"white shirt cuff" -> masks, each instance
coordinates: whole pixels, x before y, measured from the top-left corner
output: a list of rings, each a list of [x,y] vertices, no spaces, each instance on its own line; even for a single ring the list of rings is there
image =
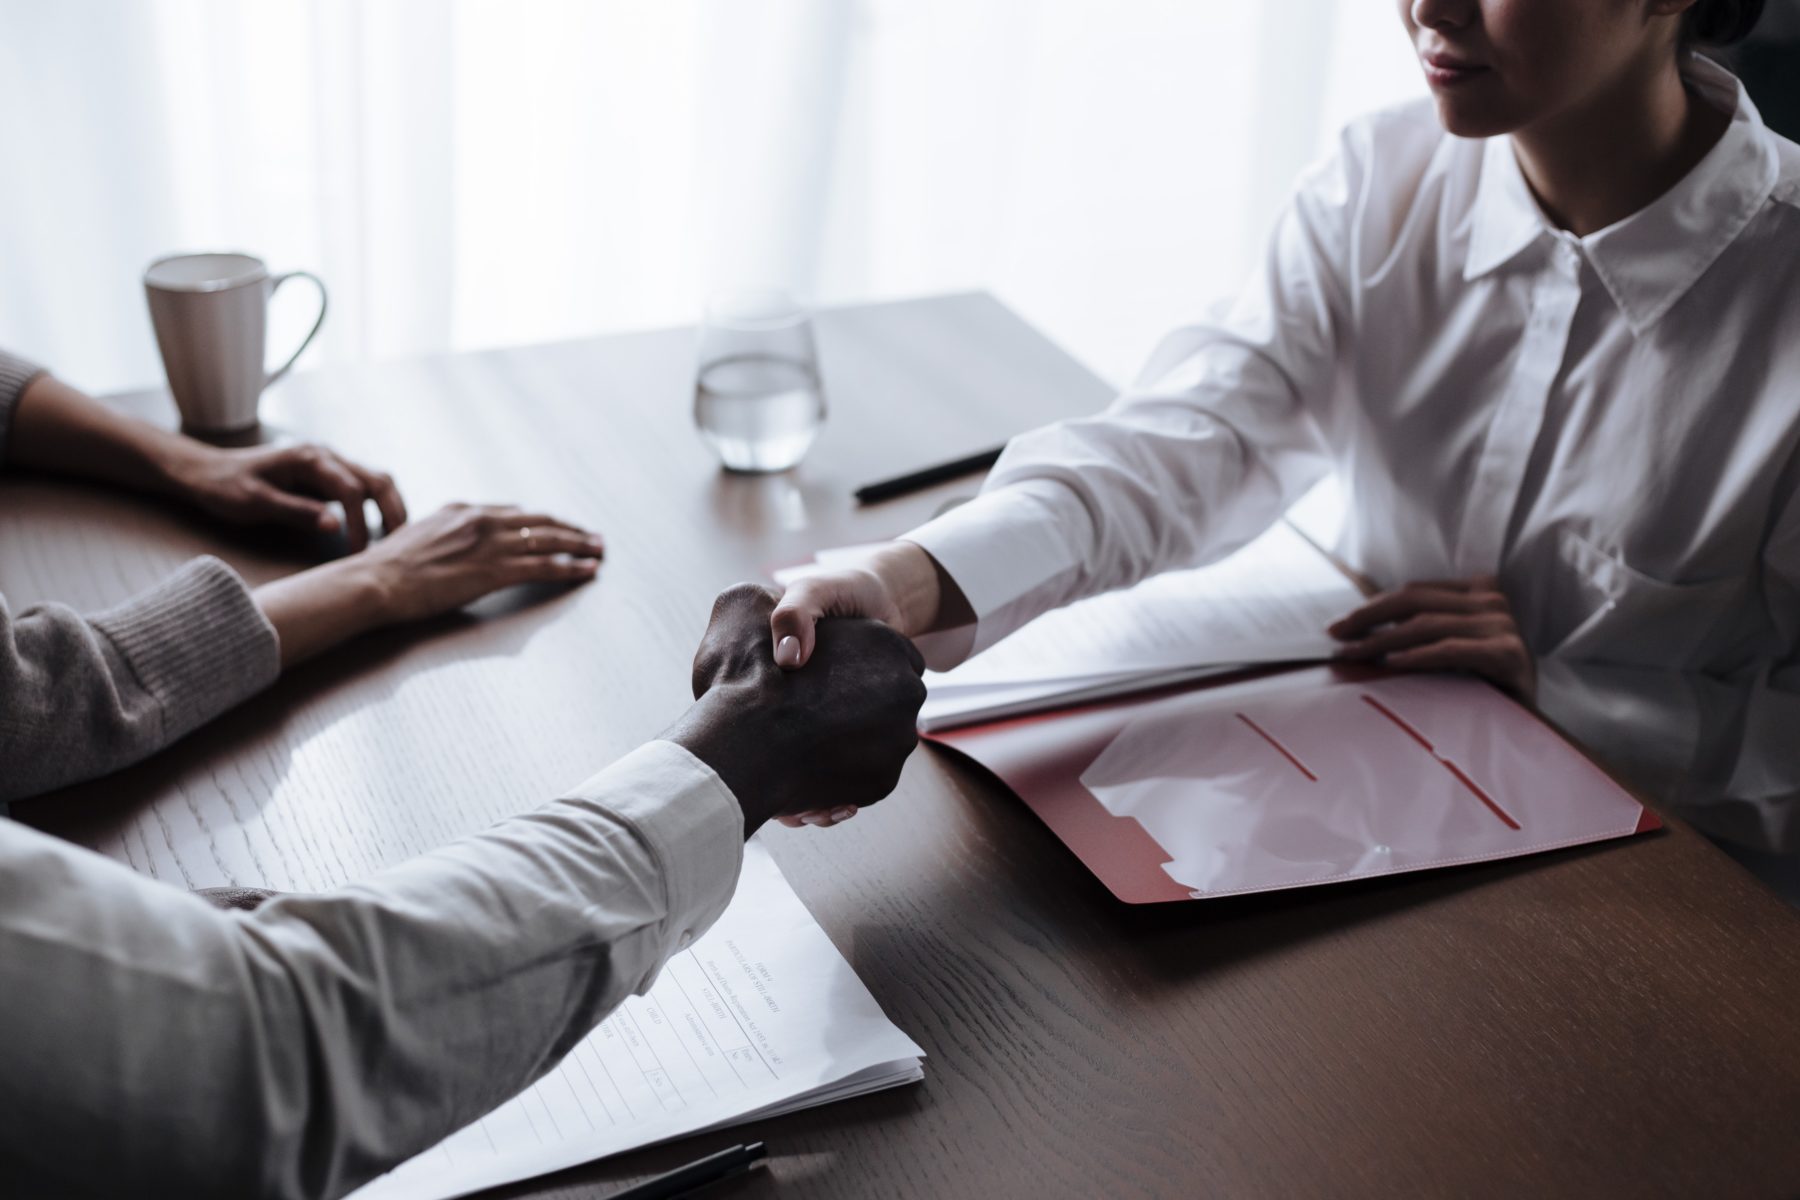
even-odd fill
[[[933,670],[943,670],[984,649],[1058,603],[1080,571],[1083,558],[1080,547],[1092,541],[1092,522],[1083,504],[1067,486],[1051,480],[1036,479],[1010,484],[983,494],[902,536],[928,553],[961,589],[976,617],[975,628],[924,636],[917,642]]]
[[[734,895],[742,860],[744,818],[735,797],[719,776],[687,750],[668,741],[649,741],[565,794],[570,798],[599,804],[632,826],[646,840],[665,880],[669,927],[675,936],[672,946],[680,950],[715,921]]]

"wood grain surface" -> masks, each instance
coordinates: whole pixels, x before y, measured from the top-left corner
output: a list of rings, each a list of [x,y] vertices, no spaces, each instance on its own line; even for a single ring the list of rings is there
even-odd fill
[[[1247,899],[1134,909],[1117,904],[1019,802],[980,773],[938,751],[920,751],[894,797],[833,831],[772,829],[767,838],[794,886],[885,1008],[928,1052],[925,1084],[614,1159],[503,1191],[514,1196],[593,1197],[736,1140],[768,1139],[771,1169],[708,1195],[811,1197],[1794,1195],[1800,1192],[1800,918],[1688,828],[1521,861]],[[989,297],[973,294],[829,312],[820,321],[831,421],[807,462],[788,477],[722,475],[690,424],[692,332],[668,331],[316,373],[288,380],[264,402],[272,428],[324,440],[395,473],[417,514],[451,499],[521,501],[604,530],[610,552],[598,582],[575,591],[498,597],[466,617],[365,641],[292,674],[263,696],[149,762],[108,779],[15,807],[13,815],[112,855],[174,885],[324,889],[539,803],[660,730],[687,702],[689,662],[715,591],[825,547],[900,533],[974,485],[953,485],[860,512],[849,499],[855,485],[973,451],[1045,420],[1097,409],[1108,389]],[[0,482],[0,586],[15,606],[50,597],[93,608],[124,598],[196,553],[218,553],[256,582],[297,568],[314,547],[231,534],[158,504],[26,478]],[[172,418],[166,398],[151,393],[119,402],[160,421]]]

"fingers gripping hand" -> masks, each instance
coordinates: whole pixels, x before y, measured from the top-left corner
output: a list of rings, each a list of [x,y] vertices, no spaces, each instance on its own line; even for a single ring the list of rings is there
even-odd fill
[[[923,661],[910,642],[892,629],[867,619],[826,618],[814,630],[814,653],[803,668],[778,669],[772,660],[770,619],[778,600],[771,590],[742,584],[720,596],[694,666],[695,709],[668,735],[714,767],[745,809],[747,828],[767,819],[821,810],[843,816],[890,793],[916,741],[915,720],[924,696]]]
[[[759,585],[741,584],[726,590],[716,599],[706,635],[695,658],[692,681],[693,693],[697,701],[719,684],[754,681],[760,673],[774,674],[768,665],[781,659],[770,654],[774,640],[772,615],[779,610],[780,592]],[[843,803],[830,809],[775,816],[780,823],[792,827],[834,824],[855,815],[858,806]],[[811,635],[814,627],[809,622],[806,632]]]
[[[827,828],[853,818],[860,810],[859,804],[839,802],[828,806],[808,808],[801,811],[779,815],[776,820],[793,829],[806,826]],[[907,689],[906,728],[904,736],[906,754],[917,744],[916,723],[917,714],[926,694],[922,678],[918,678],[916,689]],[[827,618],[819,627],[819,636],[828,648],[820,650],[822,655],[828,655],[829,644],[848,628],[871,626],[867,621],[842,618]],[[915,677],[922,677],[924,662],[917,649],[909,640],[899,636],[897,644],[904,654],[906,662]],[[872,626],[885,635],[888,630],[882,626]],[[882,793],[892,789],[892,783]],[[822,666],[826,660],[823,656],[820,661]]]
[[[1341,660],[1379,663],[1392,669],[1415,671],[1460,670],[1478,674],[1530,701],[1535,694],[1535,660],[1517,625],[1508,600],[1494,576],[1479,576],[1464,580],[1414,582],[1378,596],[1332,625],[1327,631],[1345,643],[1336,654]]]
[[[816,630],[820,621],[838,617],[864,617],[898,628],[902,617],[885,581],[869,569],[846,569],[801,578],[788,589],[774,609],[770,622],[775,662],[784,669],[799,669],[811,659],[816,642]],[[791,827],[811,826],[828,827],[856,816],[857,806],[848,804],[777,817],[781,824]]]
[[[819,622],[830,617],[864,617],[899,629],[902,615],[887,583],[873,570],[859,567],[826,571],[798,579],[776,602],[769,620],[775,662],[784,669],[797,669],[809,663],[816,645],[816,630]]]

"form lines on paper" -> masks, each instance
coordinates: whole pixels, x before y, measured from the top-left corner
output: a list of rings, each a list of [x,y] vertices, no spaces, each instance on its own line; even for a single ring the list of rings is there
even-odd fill
[[[1453,762],[1438,754],[1433,745],[1419,731],[1388,707],[1372,696],[1365,693],[1361,698],[1414,739],[1463,786],[1474,795],[1502,822],[1515,831],[1521,829],[1520,824]]]
[[[521,1103],[518,1107],[518,1111],[524,1115],[526,1122],[538,1144],[542,1145],[544,1140],[531,1113],[529,1104]]]
[[[633,1012],[623,1007],[620,1011],[630,1020],[637,1031],[639,1040],[655,1065],[655,1070],[667,1085],[681,1107],[687,1107],[687,1102],[669,1069],[662,1063],[660,1054],[651,1043],[641,1023]],[[646,1081],[660,1095],[660,1089],[656,1089],[656,1082],[651,1076],[649,1071],[644,1071]],[[643,1070],[642,1063],[638,1067]]]
[[[597,1058],[610,1083],[620,1098],[622,1103],[626,1110],[629,1118],[634,1121],[636,1120],[635,1113],[624,1091],[618,1084],[606,1062],[605,1057],[602,1055]]]
[[[779,1079],[780,1075],[768,1061],[761,1049],[748,1033],[730,1001],[730,993],[723,987],[718,979],[710,974],[696,957],[694,961],[701,967],[702,974],[711,980],[715,988],[719,989],[727,1012],[738,1026],[745,1039],[745,1043],[755,1052],[773,1078]]]
[[[719,1042],[717,1037],[702,1019],[702,1031],[710,1038],[723,1059],[732,1070],[741,1086],[746,1084],[731,1056]],[[675,972],[671,970],[667,974],[674,982],[693,1011],[698,1015],[702,1011]],[[715,1086],[714,1095],[718,1094]]]
[[[667,1026],[678,1044],[689,1058],[697,1073],[715,1097],[719,1094],[717,1089],[698,1062],[691,1048],[682,1034],[679,1025],[665,1002],[661,1007]],[[686,999],[685,989],[680,989]],[[654,989],[650,995],[654,996]]]
[[[1318,783],[1318,778],[1296,755],[1244,713],[1239,712],[1234,715],[1285,758],[1310,781]]]
[[[577,1051],[569,1056],[581,1071],[584,1079],[608,1118],[610,1124],[616,1125],[617,1121],[592,1078],[591,1074],[585,1062],[580,1058],[579,1047]],[[590,1117],[590,1127],[592,1122]]]
[[[551,1077],[547,1076],[530,1089],[531,1096],[536,1099],[544,1111],[551,1124],[554,1135],[559,1142],[563,1140],[565,1135],[561,1132],[560,1123],[556,1118],[554,1111],[545,1098],[543,1088],[545,1083]],[[561,1077],[561,1081],[567,1086],[566,1077]]]

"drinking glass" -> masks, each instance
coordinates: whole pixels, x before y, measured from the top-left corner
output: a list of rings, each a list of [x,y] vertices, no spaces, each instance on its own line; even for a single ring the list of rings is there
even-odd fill
[[[729,471],[755,473],[780,472],[796,466],[809,450],[826,416],[811,314],[791,297],[781,291],[741,291],[717,294],[710,299],[700,328],[695,393],[695,423]]]

